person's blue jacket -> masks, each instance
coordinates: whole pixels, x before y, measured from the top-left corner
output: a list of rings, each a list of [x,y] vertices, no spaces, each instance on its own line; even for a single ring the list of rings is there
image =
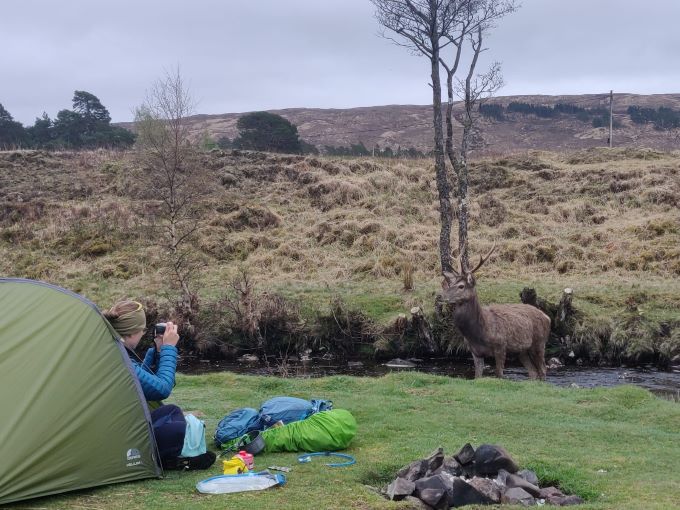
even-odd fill
[[[175,384],[175,375],[178,352],[175,346],[167,345],[163,345],[158,353],[154,347],[147,350],[143,363],[131,357],[131,361],[133,365],[145,397],[147,401],[159,401],[167,398],[170,394]]]

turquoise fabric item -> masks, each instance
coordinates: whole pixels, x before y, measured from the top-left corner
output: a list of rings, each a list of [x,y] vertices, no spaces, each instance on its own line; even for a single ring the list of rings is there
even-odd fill
[[[180,454],[180,457],[194,457],[206,453],[207,450],[205,436],[205,423],[191,414],[185,415],[186,425],[186,430],[183,448]]]

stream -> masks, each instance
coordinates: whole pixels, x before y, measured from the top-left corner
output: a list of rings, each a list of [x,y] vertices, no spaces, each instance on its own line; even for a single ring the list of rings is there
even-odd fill
[[[187,374],[200,374],[224,371],[229,371],[241,374],[307,378],[337,375],[347,375],[367,377],[378,377],[394,371],[414,370],[426,373],[470,379],[474,377],[474,369],[471,363],[441,359],[410,359],[405,363],[415,365],[406,367],[395,366],[390,362],[376,362],[371,360],[353,361],[340,361],[315,358],[307,362],[289,361],[285,366],[272,360],[267,367],[263,362],[249,362],[205,360],[187,357],[182,357],[177,371]],[[583,388],[610,387],[625,384],[630,384],[642,387],[671,400],[680,401],[680,366],[673,367],[668,371],[662,371],[652,366],[634,367],[589,367],[566,366],[548,369],[546,381],[555,385],[565,387],[576,385]],[[520,366],[508,366],[503,373],[507,379],[520,381],[528,379],[526,370]],[[488,376],[493,374],[493,366],[487,366],[484,373]]]

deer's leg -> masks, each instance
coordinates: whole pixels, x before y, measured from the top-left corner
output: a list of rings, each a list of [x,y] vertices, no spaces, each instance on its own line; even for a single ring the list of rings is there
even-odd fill
[[[506,351],[504,348],[500,349],[500,348],[494,351],[495,363],[495,373],[498,378],[502,378],[503,374],[506,356]]]
[[[537,375],[540,380],[545,380],[547,371],[545,361],[545,344],[540,343],[535,347],[533,347],[529,353],[532,361],[535,366],[537,370]]]
[[[527,351],[519,352],[519,357],[521,362],[525,367],[527,369],[529,378],[533,380],[537,378],[539,374],[537,370],[532,361],[531,357]]]
[[[483,376],[484,363],[484,358],[482,357],[476,356],[474,353],[472,354],[474,363],[475,371],[475,379],[480,378]]]

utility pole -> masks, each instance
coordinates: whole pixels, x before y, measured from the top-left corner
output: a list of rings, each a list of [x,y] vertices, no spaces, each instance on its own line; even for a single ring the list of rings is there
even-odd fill
[[[613,144],[613,137],[612,139],[613,131],[613,90],[610,90],[610,116],[609,137],[609,148],[612,148]]]

